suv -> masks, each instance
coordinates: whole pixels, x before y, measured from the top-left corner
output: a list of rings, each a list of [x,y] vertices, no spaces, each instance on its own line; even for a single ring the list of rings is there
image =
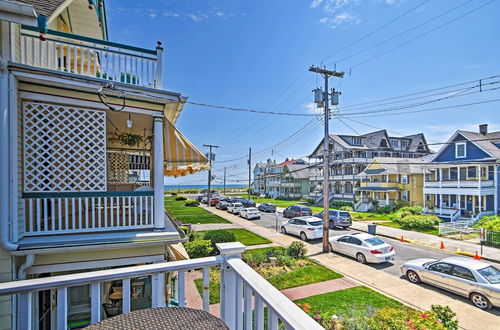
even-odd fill
[[[271,203],[263,203],[259,205],[258,210],[262,212],[276,212],[276,205]]]
[[[223,210],[227,210],[227,208],[230,204],[229,202],[225,201],[219,201],[216,205],[215,207],[218,209]]]
[[[335,227],[341,227],[345,229],[346,229],[352,225],[352,219],[349,212],[348,211],[338,210],[329,210],[329,228],[332,229]],[[323,219],[324,210],[319,213],[314,215],[316,217]]]
[[[291,218],[303,216],[312,216],[312,212],[311,208],[306,206],[300,205],[294,205],[286,208],[283,212],[283,216],[287,218]]]
[[[251,200],[244,200],[240,202],[247,208],[252,207],[256,207],[256,205],[255,201]]]
[[[238,202],[234,203],[230,203],[228,207],[227,206],[227,211],[230,213],[235,214],[239,214],[239,213],[244,207],[242,203]]]

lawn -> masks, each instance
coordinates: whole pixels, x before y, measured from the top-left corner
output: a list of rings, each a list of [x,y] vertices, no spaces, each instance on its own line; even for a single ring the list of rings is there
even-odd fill
[[[218,277],[216,280],[210,281],[209,286],[209,300],[210,304],[216,304],[220,302],[220,280]],[[203,280],[201,279],[195,279],[195,284],[197,288],[197,289],[201,296],[203,295]]]
[[[251,232],[245,229],[239,228],[235,228],[231,229],[225,229],[223,230],[231,232],[236,236],[236,240],[247,246],[272,243],[272,241]],[[207,231],[200,231],[195,233],[195,238],[200,240]]]
[[[354,221],[358,221],[377,220],[391,220],[391,214],[382,214],[366,212],[350,212],[351,216]]]
[[[188,207],[184,206],[185,201],[175,201],[175,197],[165,197],[165,208],[168,213],[175,221],[179,221],[185,224],[197,224],[220,223],[228,223],[230,222],[200,207]]]
[[[439,232],[438,229],[418,229],[402,228],[401,225],[397,224],[393,222],[375,222],[375,224],[382,226],[390,227],[405,230],[418,232],[439,236]]]
[[[354,311],[363,313],[369,310],[370,307],[377,309],[385,307],[404,307],[402,304],[373,290],[363,286],[341,290],[297,300],[293,301],[297,304],[308,304],[311,306],[310,310],[310,314],[313,315],[315,311],[320,311],[328,315],[336,315],[338,316],[352,313]]]

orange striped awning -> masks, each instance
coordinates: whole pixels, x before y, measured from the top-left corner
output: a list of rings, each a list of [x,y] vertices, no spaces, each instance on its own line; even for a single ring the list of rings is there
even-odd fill
[[[209,162],[207,158],[168,120],[164,118],[164,143],[163,147],[164,151],[164,176],[170,176],[177,177],[195,173],[202,170],[209,170]]]

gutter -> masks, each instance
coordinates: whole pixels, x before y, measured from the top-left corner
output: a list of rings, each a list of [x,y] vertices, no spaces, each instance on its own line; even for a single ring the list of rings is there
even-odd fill
[[[38,26],[37,15],[33,7],[33,6],[17,2],[6,1],[0,0],[0,20],[8,21],[9,22],[37,27]]]

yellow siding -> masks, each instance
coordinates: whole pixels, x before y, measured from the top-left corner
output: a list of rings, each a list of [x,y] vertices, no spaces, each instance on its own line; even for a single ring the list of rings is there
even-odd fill
[[[413,174],[411,175],[410,176],[410,180],[409,184],[406,185],[407,189],[410,193],[410,202],[412,205],[425,206],[424,204],[423,187],[423,174]]]
[[[0,282],[7,282],[12,281],[12,259],[8,251],[7,251],[0,247]],[[0,296],[0,330],[11,329],[11,300],[10,296]]]

